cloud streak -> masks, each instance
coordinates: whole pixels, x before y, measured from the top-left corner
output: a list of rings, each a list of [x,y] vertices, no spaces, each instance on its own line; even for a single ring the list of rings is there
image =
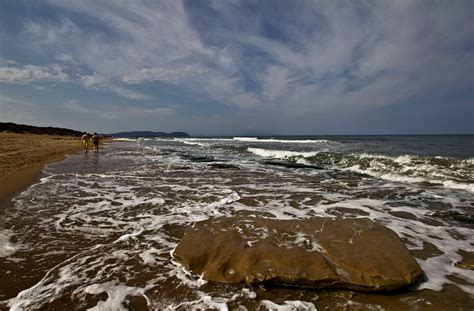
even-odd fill
[[[45,67],[32,65],[28,65],[16,67],[10,66],[0,67],[0,83],[18,83],[23,84],[35,82],[39,81],[64,82],[70,81],[69,76],[62,70],[61,65],[55,64],[49,67]]]
[[[174,100],[176,109],[210,103],[231,109],[234,115],[244,116],[246,121],[234,124],[243,132],[249,127],[266,131],[291,119],[302,121],[277,128],[283,132],[297,128],[306,132],[317,131],[319,127],[311,125],[311,120],[322,118],[333,122],[363,113],[372,113],[402,105],[429,105],[433,97],[451,94],[454,101],[464,102],[473,88],[474,47],[472,11],[474,6],[473,2],[455,1],[446,6],[443,2],[423,1],[300,1],[296,3],[285,1],[159,1],[80,1],[49,0],[50,9],[58,11],[56,18],[26,18],[19,36],[26,41],[24,48],[34,50],[38,59],[53,55],[49,63],[37,64],[14,63],[0,64],[0,82],[31,84],[42,81],[75,83],[92,92],[110,93],[132,101],[136,104]],[[208,110],[209,122],[215,123],[216,111]],[[188,101],[175,99],[175,93],[184,94]],[[338,127],[328,126],[329,131]]]

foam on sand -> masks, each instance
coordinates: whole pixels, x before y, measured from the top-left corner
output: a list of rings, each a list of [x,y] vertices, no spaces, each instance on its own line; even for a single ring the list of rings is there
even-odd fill
[[[282,303],[283,304],[278,304],[274,302],[267,300],[262,300],[259,305],[267,310],[282,311],[291,311],[295,310],[308,311],[315,311],[317,310],[314,304],[310,302],[298,301],[300,300],[292,301],[287,300]]]
[[[6,260],[26,244],[42,265],[40,272],[44,277],[40,282],[0,305],[9,303],[12,310],[38,309],[70,297],[82,301],[92,293],[107,293],[108,298],[96,309],[120,308],[129,296],[139,295],[153,310],[178,309],[229,309],[254,298],[252,305],[265,309],[265,304],[285,310],[311,310],[319,301],[293,294],[281,300],[258,288],[242,290],[241,286],[215,285],[203,281],[201,275],[187,273],[171,259],[170,253],[176,246],[183,234],[194,222],[220,216],[232,216],[243,212],[262,217],[282,219],[303,219],[315,217],[367,217],[390,228],[401,237],[427,275],[427,280],[418,287],[438,291],[447,285],[454,285],[468,295],[474,292],[473,271],[456,267],[457,263],[466,259],[460,255],[472,248],[472,216],[472,193],[466,190],[454,190],[450,188],[472,185],[473,160],[365,153],[340,153],[324,150],[325,144],[312,144],[287,145],[272,141],[273,148],[246,148],[250,146],[264,147],[266,142],[225,139],[202,139],[185,141],[206,146],[181,143],[173,139],[135,142],[110,144],[98,158],[76,155],[47,169],[48,176],[16,197],[8,220],[14,223],[16,216],[22,224],[0,232],[0,251]],[[239,166],[241,170],[214,170],[205,165],[181,160],[180,154],[206,155]],[[281,170],[261,163],[261,158],[274,158],[324,166],[327,170]],[[305,236],[296,230],[287,242],[289,246],[308,246]],[[238,148],[211,148],[215,143]],[[368,302],[354,307],[368,309]],[[427,183],[426,180],[439,180],[439,184]],[[423,295],[414,288],[413,295]],[[319,250],[319,245],[312,244],[313,249]],[[59,263],[52,268],[48,263]],[[266,232],[259,232],[262,239]]]
[[[147,306],[151,304],[148,298],[144,293],[144,289],[135,287],[126,286],[114,281],[90,285],[84,289],[85,293],[96,295],[105,292],[107,293],[108,297],[106,301],[99,301],[95,307],[87,309],[92,311],[109,310],[127,310],[123,304],[127,296],[141,296],[145,298],[147,302]]]
[[[11,237],[15,235],[14,234],[11,230],[3,230],[1,231],[0,232],[0,257],[8,257],[12,255],[22,248],[22,246],[14,243],[10,241]]]

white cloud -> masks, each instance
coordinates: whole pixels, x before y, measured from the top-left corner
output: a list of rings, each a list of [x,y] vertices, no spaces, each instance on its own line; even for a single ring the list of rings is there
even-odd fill
[[[81,76],[79,82],[81,84],[87,89],[96,90],[108,91],[116,94],[122,97],[127,98],[133,100],[137,100],[150,99],[151,97],[141,93],[125,88],[121,86],[117,83],[113,81],[112,77],[105,76],[95,73],[90,75]]]
[[[52,66],[46,67],[32,65],[28,65],[16,67],[11,66],[5,67],[0,67],[0,82],[7,83],[28,83],[40,81],[66,82],[70,80],[69,76],[62,69],[59,64],[53,64]]]
[[[287,117],[323,116],[335,120],[341,115],[359,112],[399,103],[440,90],[448,91],[472,87],[474,64],[472,60],[472,3],[459,1],[447,6],[440,2],[424,1],[365,1],[359,2],[307,1],[275,3],[271,3],[272,14],[259,14],[268,11],[268,1],[254,3],[251,11],[245,1],[211,1],[209,15],[191,8],[194,3],[178,1],[79,1],[49,0],[52,4],[61,8],[64,15],[58,21],[26,22],[22,39],[45,54],[55,51],[58,69],[0,62],[0,81],[10,83],[30,83],[38,81],[63,81],[70,74],[69,80],[82,85],[87,89],[113,93],[132,100],[153,99],[148,95],[135,90],[143,83],[173,84],[173,88],[198,96],[201,101],[217,102],[235,108],[243,115],[264,119],[283,120]],[[86,27],[78,16],[95,21]],[[72,11],[74,18],[66,16]]]
[[[173,69],[157,68],[144,68],[136,70],[124,75],[121,79],[123,83],[130,84],[139,84],[145,82],[159,81],[178,85],[180,81],[202,75],[209,71],[203,68],[194,67],[190,65],[187,65],[182,68]]]
[[[113,85],[109,85],[108,88],[111,91],[122,97],[124,97],[133,100],[139,100],[150,99],[153,97],[148,96],[148,95],[125,88],[119,86]]]
[[[197,56],[209,53],[208,49],[202,45],[198,35],[188,24],[185,11],[180,1],[166,2],[152,2],[145,5],[139,2],[119,1],[113,2],[89,1],[80,2],[60,1],[51,2],[65,9],[84,14],[94,18],[107,28],[107,35],[100,32],[81,33],[69,39],[64,37],[58,38],[57,43],[67,43],[73,54],[81,61],[98,72],[117,77],[144,68],[159,68],[167,70],[179,70],[183,68],[182,61],[187,60],[192,61]],[[61,28],[57,32],[61,37]]]
[[[43,23],[31,21],[27,21],[24,29],[23,33],[27,38],[31,39],[31,43],[35,43],[38,47],[56,43],[65,38],[73,38],[80,34],[81,34],[81,30],[68,18],[63,16],[58,23]]]
[[[64,53],[60,53],[56,55],[56,59],[61,62],[65,64],[69,64],[74,66],[76,67],[80,67],[81,64],[75,59],[72,55]]]
[[[80,83],[85,87],[91,89],[100,89],[102,88],[109,83],[110,79],[109,77],[103,76],[96,73],[95,73],[91,75],[85,75],[80,77]]]
[[[9,83],[28,84],[38,82],[63,82],[78,83],[82,85],[87,89],[109,91],[122,97],[134,100],[150,99],[150,96],[120,86],[116,83],[114,83],[110,77],[102,76],[98,74],[79,76],[76,80],[70,77],[59,64],[53,64],[49,66],[43,66],[27,65],[15,67],[11,66],[5,67],[0,67],[0,83]],[[62,61],[74,62],[73,59],[60,54],[59,57]],[[40,90],[44,90],[46,87],[36,84],[35,89]]]

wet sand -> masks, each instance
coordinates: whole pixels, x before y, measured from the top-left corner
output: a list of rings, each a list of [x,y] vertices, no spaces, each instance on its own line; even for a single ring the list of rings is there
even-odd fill
[[[27,134],[0,133],[0,202],[5,201],[37,180],[41,174],[42,169],[46,164],[59,161],[65,158],[66,155],[76,152],[82,149],[81,139],[77,137]]]
[[[181,164],[170,164],[173,154],[169,151],[143,150],[149,156],[160,155],[159,161],[140,162],[141,157],[133,143],[128,149],[116,143],[99,156],[77,154],[51,166],[51,171],[57,176],[18,200],[19,205],[14,212],[20,217],[5,217],[8,221],[6,228],[15,233],[10,241],[21,248],[12,256],[0,261],[0,310],[7,307],[7,299],[16,297],[20,291],[32,288],[31,297],[40,300],[37,295],[44,294],[47,301],[40,309],[47,310],[83,309],[93,307],[113,296],[113,287],[145,288],[147,284],[155,284],[145,292],[152,305],[148,306],[143,296],[127,296],[122,306],[132,310],[159,310],[169,305],[179,305],[184,302],[178,310],[184,310],[196,300],[196,290],[177,277],[175,266],[171,264],[170,250],[189,228],[187,210],[193,215],[211,217],[217,212],[238,213],[240,209],[259,210],[268,205],[281,212],[306,212],[310,206],[318,205],[322,208],[335,205],[328,213],[345,217],[371,214],[377,206],[354,208],[336,205],[329,199],[338,200],[334,195],[328,198],[303,188],[302,184],[322,185],[329,188],[335,184],[322,183],[314,177],[301,180],[289,173],[282,175],[272,171],[257,171],[207,168],[205,164],[194,164],[188,161]],[[465,281],[460,279],[446,285],[441,291],[408,289],[393,293],[368,294],[344,290],[320,290],[261,287],[249,289],[256,294],[256,299],[247,298],[242,286],[210,283],[199,288],[198,292],[215,297],[230,297],[237,293],[239,298],[228,301],[228,308],[236,309],[243,305],[249,310],[265,310],[260,302],[267,300],[283,305],[286,300],[312,302],[318,310],[474,310],[474,301],[471,293],[461,290],[459,285],[465,285]],[[436,246],[425,243],[423,248],[411,251],[416,258],[427,259],[441,252]],[[408,226],[417,216],[407,211],[390,210],[384,217],[398,217]],[[386,190],[373,187],[362,188],[355,184],[356,191],[371,191],[367,196],[385,199]],[[93,294],[84,289],[91,284],[107,284],[109,292]],[[206,209],[211,204],[222,201],[232,195],[227,189],[231,189],[240,194],[240,199]],[[466,261],[472,254],[467,249],[461,255]],[[209,188],[209,183],[222,185],[222,188]],[[443,223],[429,223],[435,229]],[[147,228],[142,234],[132,235],[143,228]],[[28,210],[22,208],[22,202],[28,205]],[[341,174],[337,180],[344,180],[345,175]],[[405,240],[407,245],[416,239]],[[286,202],[280,208],[277,202]],[[180,212],[170,212],[171,207]],[[108,283],[112,279],[117,286]],[[82,173],[77,180],[76,172]],[[169,159],[163,155],[169,152]],[[464,241],[467,237],[458,237]]]

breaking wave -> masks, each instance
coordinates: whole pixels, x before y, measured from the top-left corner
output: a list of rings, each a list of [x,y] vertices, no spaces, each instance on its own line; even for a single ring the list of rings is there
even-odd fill
[[[469,191],[474,193],[474,168],[473,159],[458,159],[442,157],[425,157],[410,155],[404,155],[394,156],[378,154],[360,153],[350,153],[346,154],[326,151],[305,152],[282,150],[273,150],[258,148],[247,148],[247,151],[260,157],[285,160],[303,164],[314,164],[323,166],[332,169],[337,169],[350,171],[382,179],[396,182],[413,183],[427,183],[440,185],[446,188]]]
[[[327,140],[322,139],[312,140],[303,140],[283,139],[272,139],[274,138],[266,139],[254,137],[235,137],[232,139],[237,141],[252,142],[273,143],[289,143],[308,144],[329,143],[334,143],[334,142]]]

